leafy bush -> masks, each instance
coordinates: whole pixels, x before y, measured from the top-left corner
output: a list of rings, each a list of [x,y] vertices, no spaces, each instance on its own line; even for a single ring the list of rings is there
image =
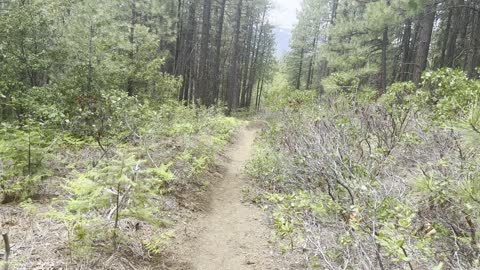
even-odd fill
[[[268,90],[265,95],[265,104],[269,109],[273,111],[277,111],[287,109],[298,110],[301,108],[305,108],[312,104],[316,100],[318,92],[311,90],[297,90],[292,87],[288,82],[284,75],[279,72],[275,77],[273,82],[271,86]]]
[[[477,102],[480,96],[480,80],[475,80],[469,79],[463,71],[446,68],[435,72],[429,71],[424,73],[423,80],[424,78],[423,85],[418,102],[419,106],[429,105],[433,108],[435,120],[445,122],[457,119],[468,115],[470,106]]]

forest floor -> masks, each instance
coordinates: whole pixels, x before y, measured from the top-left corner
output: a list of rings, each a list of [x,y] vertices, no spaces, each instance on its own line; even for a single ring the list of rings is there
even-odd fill
[[[47,214],[56,209],[62,210],[62,202],[47,198],[33,201],[27,208],[16,204],[0,205],[0,225],[8,223],[13,252],[11,257],[12,269],[140,269],[183,270],[263,270],[304,269],[292,266],[292,262],[285,264],[285,259],[280,250],[268,217],[268,213],[264,211],[249,198],[251,191],[256,188],[244,173],[245,164],[252,158],[254,150],[254,141],[263,124],[254,121],[239,128],[224,152],[218,156],[215,165],[208,169],[198,180],[198,189],[189,190],[164,198],[169,208],[165,210],[170,224],[165,230],[171,232],[172,238],[168,239],[165,249],[159,257],[143,258],[134,251],[135,245],[112,255],[108,252],[95,252],[94,257],[76,262],[68,249],[69,234],[63,223],[53,219]],[[150,229],[146,228],[135,232],[130,232],[138,238],[139,244],[146,237],[154,238]],[[0,259],[4,256],[0,247]]]
[[[248,179],[243,173],[246,162],[250,159],[253,153],[253,144],[259,128],[257,123],[252,122],[247,126],[240,129],[235,139],[235,143],[229,147],[219,165],[222,177],[210,187],[208,198],[204,211],[191,219],[182,229],[183,233],[177,233],[175,243],[171,245],[172,249],[170,259],[176,261],[169,265],[168,269],[197,269],[201,270],[218,269],[240,270],[247,269],[282,269],[279,265],[279,256],[275,254],[275,244],[272,240],[272,231],[267,224],[266,215],[262,210],[244,200],[244,193],[249,187]]]

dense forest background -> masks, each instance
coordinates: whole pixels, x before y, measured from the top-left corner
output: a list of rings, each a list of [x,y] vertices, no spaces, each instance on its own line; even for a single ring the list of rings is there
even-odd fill
[[[40,109],[51,110],[50,119],[55,112],[58,118],[73,120],[72,111],[75,115],[84,105],[102,107],[102,94],[136,96],[142,101],[147,98],[154,104],[175,96],[186,104],[213,105],[228,105],[229,111],[257,104],[260,93],[257,86],[267,76],[274,46],[272,39],[272,27],[267,20],[268,3],[264,1],[187,1],[141,1],[2,1],[0,6],[1,28],[2,118],[20,120],[28,115],[36,117],[48,113]],[[85,113],[91,113],[95,108],[88,108]],[[181,90],[176,86],[180,82]]]
[[[480,35],[479,2],[474,0],[442,1],[413,0],[373,1],[308,1],[303,2],[303,9],[299,16],[299,21],[294,30],[291,45],[292,50],[287,57],[289,80],[297,89],[322,89],[321,81],[331,73],[345,74],[350,72],[350,77],[358,79],[360,86],[367,85],[378,89],[378,95],[385,93],[386,87],[395,82],[413,81],[417,86],[421,81],[422,72],[426,69],[437,69],[445,67],[463,70],[471,78],[476,78],[479,72],[474,69],[480,65]]]

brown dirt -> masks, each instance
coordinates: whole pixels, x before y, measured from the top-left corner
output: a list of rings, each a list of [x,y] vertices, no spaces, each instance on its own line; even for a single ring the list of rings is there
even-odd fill
[[[229,270],[258,269],[280,269],[277,258],[273,252],[274,248],[270,240],[272,235],[271,229],[266,225],[265,214],[258,208],[242,201],[243,197],[243,190],[249,186],[246,177],[242,174],[244,166],[252,154],[254,142],[259,126],[252,123],[239,131],[236,142],[225,152],[226,160],[222,161],[223,173],[223,179],[217,183],[212,185],[210,193],[210,202],[205,212],[201,214],[185,225],[184,230],[177,237],[170,259],[176,261],[174,268],[171,264],[168,269]]]

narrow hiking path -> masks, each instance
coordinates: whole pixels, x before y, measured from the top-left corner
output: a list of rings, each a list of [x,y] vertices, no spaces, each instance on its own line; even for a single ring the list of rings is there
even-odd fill
[[[188,238],[185,243],[181,243],[177,251],[182,259],[186,261],[188,266],[185,266],[181,269],[215,270],[273,269],[282,269],[275,264],[274,248],[270,245],[271,231],[266,224],[265,215],[262,211],[253,205],[243,202],[243,189],[248,186],[246,177],[242,174],[245,165],[253,153],[253,144],[258,130],[252,124],[241,129],[236,137],[236,141],[226,152],[227,159],[220,164],[224,169],[222,173],[223,179],[211,188],[209,207],[205,213],[192,222]]]

